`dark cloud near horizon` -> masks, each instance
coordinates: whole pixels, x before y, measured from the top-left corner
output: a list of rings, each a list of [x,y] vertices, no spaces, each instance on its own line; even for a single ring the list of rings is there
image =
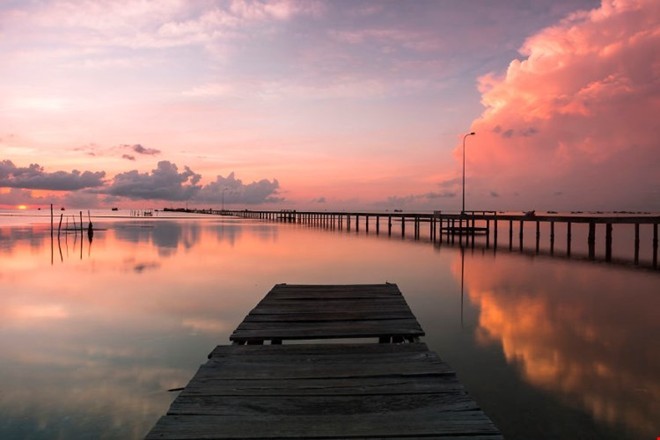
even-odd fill
[[[198,183],[202,176],[195,173],[186,165],[180,174],[177,166],[169,161],[159,161],[156,169],[148,173],[140,173],[136,170],[118,174],[114,178],[111,185],[101,192],[109,195],[125,197],[132,199],[153,199],[173,201],[181,201],[190,200],[201,188]]]
[[[195,201],[210,203],[223,203],[230,204],[235,203],[256,204],[281,202],[285,198],[277,197],[279,190],[279,183],[275,178],[271,181],[264,179],[247,184],[244,184],[240,179],[236,179],[234,172],[231,172],[227,177],[217,176],[215,182],[212,182],[202,188],[194,197]]]
[[[394,207],[402,206],[406,205],[417,204],[421,202],[427,202],[439,199],[453,198],[456,197],[456,193],[451,191],[444,191],[442,192],[430,192],[422,194],[413,194],[406,196],[391,196],[387,198],[386,205]]]
[[[161,153],[161,151],[157,149],[153,148],[147,148],[140,144],[137,144],[131,145],[126,144],[121,147],[127,148],[131,150],[136,153],[143,155],[157,155]]]
[[[16,167],[12,161],[8,160],[4,160],[0,162],[0,187],[62,191],[72,191],[90,188],[97,188],[105,185],[104,178],[106,173],[104,171],[96,172],[72,170],[72,172],[58,171],[50,173],[46,172],[43,167],[35,163],[27,167]]]
[[[122,158],[127,160],[134,161],[136,160],[135,156],[127,154],[123,154],[122,157]]]
[[[112,200],[118,201],[122,198],[137,200],[189,201],[220,204],[224,201],[229,204],[234,203],[254,204],[282,202],[285,198],[279,197],[279,183],[276,179],[270,180],[264,179],[247,184],[236,178],[233,172],[226,177],[217,176],[215,181],[205,185],[200,185],[201,175],[194,172],[186,165],[181,173],[176,164],[166,161],[159,161],[156,168],[144,174],[134,170],[118,174],[109,182],[104,181],[105,171],[93,173],[88,171],[82,172],[75,170],[71,172],[57,171],[50,174],[37,164],[33,164],[28,167],[17,167],[9,160],[0,161],[0,187],[12,188],[11,197],[7,196],[7,203],[12,204],[15,199],[30,202],[44,202],[32,198],[30,190],[70,191],[60,202],[70,204],[96,206],[105,202],[97,197],[104,194],[105,201]]]
[[[455,178],[449,179],[439,182],[438,185],[442,188],[449,188],[461,184],[461,177],[457,177]]]

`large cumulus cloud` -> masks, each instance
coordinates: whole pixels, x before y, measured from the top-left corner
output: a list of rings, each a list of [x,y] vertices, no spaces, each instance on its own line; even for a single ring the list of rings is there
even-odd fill
[[[148,173],[139,173],[137,169],[116,175],[112,183],[104,192],[111,195],[125,197],[132,199],[182,201],[191,199],[194,194],[200,190],[198,183],[202,176],[194,173],[187,165],[181,173],[176,165],[168,161],[159,161],[156,169]]]
[[[285,199],[277,197],[279,190],[279,183],[275,178],[271,181],[264,179],[247,184],[236,178],[233,172],[226,177],[217,176],[216,181],[210,183],[202,188],[200,192],[195,197],[197,201],[212,203],[238,203],[255,204],[279,202]]]
[[[180,173],[176,164],[166,161],[160,161],[152,172],[141,173],[136,170],[130,171],[116,175],[111,183],[102,193],[137,200],[187,201],[194,202],[219,204],[226,203],[256,204],[276,202],[284,200],[276,196],[279,190],[279,184],[277,180],[270,181],[265,179],[247,184],[236,178],[233,172],[226,177],[217,176],[216,180],[206,185],[200,185],[201,176],[186,166]]]
[[[105,172],[93,172],[87,171],[81,172],[77,170],[70,172],[61,171],[51,172],[46,172],[43,167],[37,164],[32,164],[27,167],[17,167],[11,160],[4,160],[0,162],[0,187],[61,191],[68,191],[100,187],[104,185]]]
[[[177,165],[168,161],[159,161],[155,169],[148,172],[133,170],[117,174],[112,179],[104,180],[105,172],[80,172],[76,170],[69,172],[60,171],[48,172],[35,163],[27,167],[18,167],[8,160],[2,160],[0,164],[0,188],[9,188],[9,191],[0,191],[0,204],[10,205],[30,203],[34,204],[59,203],[78,206],[97,206],[109,203],[113,204],[120,203],[122,199],[162,201],[182,201],[209,204],[257,204],[281,202],[283,198],[279,197],[279,182],[275,179],[271,180],[263,179],[249,183],[244,183],[232,172],[227,177],[217,176],[216,180],[204,185],[200,183],[202,176],[185,165],[181,171]],[[61,195],[50,195],[46,198],[33,196],[31,190],[41,190],[60,191]]]
[[[490,73],[479,80],[485,112],[471,125],[478,135],[468,141],[468,172],[473,196],[496,193],[505,198],[517,198],[521,204],[551,207],[575,203],[582,206],[586,202],[598,207],[660,209],[660,151],[658,147],[660,132],[657,116],[660,112],[660,18],[660,3],[656,0],[603,0],[600,8],[575,13],[554,26],[545,29],[528,39],[520,51],[525,59],[512,61],[503,77]],[[547,195],[550,199],[538,200],[538,194]]]

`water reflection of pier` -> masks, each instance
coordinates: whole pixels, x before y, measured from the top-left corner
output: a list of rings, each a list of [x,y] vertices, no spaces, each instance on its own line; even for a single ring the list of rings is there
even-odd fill
[[[409,237],[418,240],[424,237],[435,243],[455,244],[496,250],[501,249],[516,250],[522,253],[566,257],[574,257],[616,263],[621,263],[658,268],[658,227],[660,223],[660,215],[608,214],[573,214],[569,215],[528,213],[524,214],[503,214],[492,211],[470,211],[462,213],[446,213],[438,211],[431,213],[318,212],[289,210],[275,211],[231,210],[201,210],[194,212],[308,225],[332,229],[360,232],[361,228],[368,234],[372,228],[377,235],[384,234],[391,236],[397,232],[402,238]],[[614,253],[614,225],[632,227],[634,233],[631,239],[632,256],[629,260]],[[650,238],[651,252],[647,259],[640,258],[642,231]],[[587,254],[583,255],[573,249],[586,244]],[[532,249],[525,242],[526,233],[534,239]],[[596,252],[597,241],[604,242],[604,252]],[[549,242],[547,247],[541,246],[542,237]],[[575,232],[577,228],[586,229],[585,234]],[[566,245],[559,250],[560,239]]]

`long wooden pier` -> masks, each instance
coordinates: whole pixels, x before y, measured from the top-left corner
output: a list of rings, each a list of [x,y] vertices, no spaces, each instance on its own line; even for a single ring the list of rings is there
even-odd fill
[[[417,339],[424,334],[395,284],[332,286],[277,284],[247,317],[230,337],[234,344],[218,346],[150,432],[146,439],[301,438],[392,438],[503,439],[497,428],[465,391],[452,369]],[[281,343],[289,339],[375,338],[374,342],[338,343]]]
[[[541,253],[541,239],[544,232],[549,242],[549,255],[556,256],[575,257],[576,226],[586,227],[587,231],[584,236],[587,259],[609,262],[629,262],[613,254],[614,226],[628,225],[632,230],[630,248],[633,252],[630,263],[658,269],[660,215],[644,214],[538,214],[534,213],[520,214],[504,214],[493,211],[468,211],[461,213],[450,213],[439,211],[433,213],[375,212],[322,212],[287,210],[272,211],[262,210],[209,210],[185,210],[183,211],[217,215],[230,215],[239,217],[309,225],[341,230],[370,233],[370,228],[376,235],[385,234],[391,236],[397,233],[402,237],[411,236],[417,240],[424,234],[433,242],[443,242],[474,246],[476,236],[483,236],[485,248],[499,249],[503,246],[511,251],[522,251],[526,249],[525,241],[531,233],[536,253]],[[650,252],[645,263],[640,256],[642,228],[650,240],[648,248]],[[560,241],[563,241],[563,254],[555,253]],[[597,242],[602,243],[602,249],[597,249]],[[560,229],[565,236],[560,237]],[[533,231],[528,230],[531,224]]]

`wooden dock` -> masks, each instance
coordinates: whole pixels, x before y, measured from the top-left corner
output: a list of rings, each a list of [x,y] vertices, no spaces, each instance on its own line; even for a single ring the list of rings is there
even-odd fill
[[[660,252],[660,214],[586,214],[582,213],[568,214],[547,213],[539,214],[532,212],[521,214],[506,214],[493,211],[468,211],[460,213],[450,213],[439,211],[432,213],[374,212],[324,212],[287,210],[272,211],[234,210],[176,210],[177,211],[216,215],[229,215],[243,218],[309,225],[323,228],[358,232],[362,229],[368,234],[372,228],[378,236],[382,232],[389,237],[398,232],[402,238],[410,236],[418,241],[424,234],[433,243],[446,243],[475,246],[475,236],[481,236],[485,241],[485,249],[492,248],[494,252],[503,247],[521,252],[525,251],[525,226],[535,225],[535,231],[531,231],[534,242],[527,236],[527,241],[535,244],[536,255],[542,252],[540,245],[543,230],[549,241],[549,255],[573,258],[583,258],[571,250],[577,237],[573,227],[580,225],[588,228],[587,234],[580,239],[585,241],[588,251],[585,259],[604,262],[630,264],[660,270],[659,256]],[[614,225],[632,228],[632,239],[630,244],[633,254],[631,261],[613,254]],[[642,231],[647,234],[649,242],[647,258],[640,254]],[[555,254],[555,244],[566,243],[562,254]],[[601,252],[597,252],[597,241],[602,241],[604,246]],[[561,229],[563,238],[559,236]]]
[[[424,344],[416,341],[423,332],[396,285],[305,286],[280,284],[275,286],[230,336],[235,344],[218,346],[147,436],[147,439],[300,438],[399,438],[502,439],[501,435],[492,422],[469,396],[450,367]],[[377,338],[373,342],[281,344],[287,339]],[[406,343],[382,343],[394,341],[410,341]]]
[[[395,284],[330,286],[324,285],[290,285],[282,284],[274,287],[268,294],[248,315],[229,338],[232,342],[240,344],[258,344],[267,341],[276,344],[284,340],[358,338],[379,338],[380,342],[393,342],[413,341],[425,334]]]

